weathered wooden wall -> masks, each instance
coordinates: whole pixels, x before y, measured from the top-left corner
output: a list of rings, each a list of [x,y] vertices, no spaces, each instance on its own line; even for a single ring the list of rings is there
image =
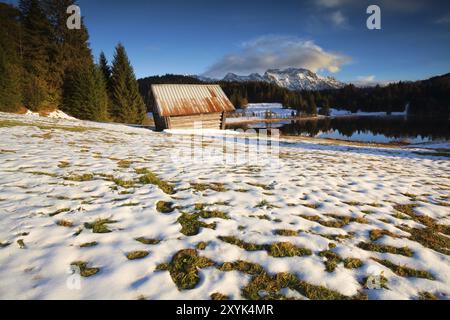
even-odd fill
[[[210,113],[208,114],[191,115],[181,116],[176,116],[168,117],[168,125],[170,129],[192,129],[196,123],[201,123],[202,128],[209,129],[222,129],[222,113]]]

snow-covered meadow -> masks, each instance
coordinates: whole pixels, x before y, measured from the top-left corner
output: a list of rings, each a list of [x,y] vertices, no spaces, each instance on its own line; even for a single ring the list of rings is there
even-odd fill
[[[335,299],[345,298],[392,299],[448,299],[450,295],[450,165],[447,149],[435,152],[422,146],[406,148],[355,146],[309,139],[280,140],[276,165],[177,160],[173,155],[182,149],[189,150],[192,144],[182,134],[158,133],[142,128],[63,119],[49,119],[0,113],[0,299],[159,299],[264,298]],[[202,142],[202,148],[211,152],[224,150],[217,137],[210,133]],[[238,141],[237,152],[247,146]]]

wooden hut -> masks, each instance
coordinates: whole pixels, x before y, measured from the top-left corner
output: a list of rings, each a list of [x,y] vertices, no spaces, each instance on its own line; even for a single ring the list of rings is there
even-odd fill
[[[156,129],[160,131],[167,129],[190,129],[195,127],[193,125],[201,123],[202,128],[213,129],[225,129],[225,113],[230,112],[235,110],[234,106],[227,97],[219,85],[165,85],[152,85],[152,90],[154,101],[154,108],[153,113]]]

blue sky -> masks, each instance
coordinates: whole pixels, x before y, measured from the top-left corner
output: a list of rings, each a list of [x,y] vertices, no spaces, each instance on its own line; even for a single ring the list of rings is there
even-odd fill
[[[111,60],[115,45],[120,41],[125,45],[138,77],[168,73],[222,76],[227,72],[246,74],[253,72],[264,72],[266,68],[304,67],[323,75],[332,75],[342,81],[371,80],[378,81],[401,80],[415,80],[450,72],[450,1],[426,0],[310,0],[300,1],[248,0],[244,1],[224,0],[166,0],[162,1],[79,0],[79,5],[90,33],[90,40],[93,53],[97,56],[102,49]],[[382,30],[367,30],[366,25],[366,9],[369,4],[377,4],[381,7]]]

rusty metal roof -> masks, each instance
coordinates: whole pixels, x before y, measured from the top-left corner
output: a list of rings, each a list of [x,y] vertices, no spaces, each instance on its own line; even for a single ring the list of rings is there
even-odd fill
[[[227,97],[219,85],[165,85],[152,85],[152,91],[155,99],[157,111],[160,116],[176,116],[196,114],[226,112],[234,111],[235,109],[233,105]]]

